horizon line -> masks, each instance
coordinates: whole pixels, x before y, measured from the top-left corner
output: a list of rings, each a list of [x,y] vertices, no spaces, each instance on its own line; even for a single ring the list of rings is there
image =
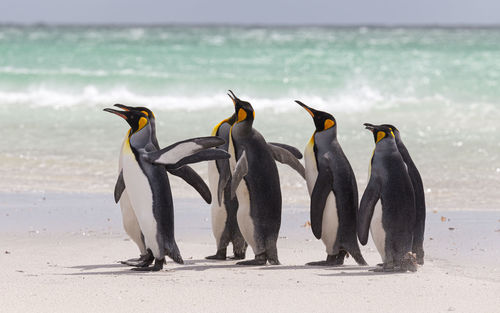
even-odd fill
[[[343,28],[359,28],[363,27],[370,28],[458,28],[500,28],[500,23],[409,23],[299,23],[295,24],[291,23],[234,23],[212,22],[202,22],[198,23],[188,22],[163,22],[159,23],[133,22],[115,22],[105,23],[83,22],[65,23],[67,22],[0,22],[0,27],[31,27],[35,26],[40,27],[129,27],[172,27],[176,26],[191,27],[239,27],[243,28],[256,27],[271,27],[282,28],[305,27]]]

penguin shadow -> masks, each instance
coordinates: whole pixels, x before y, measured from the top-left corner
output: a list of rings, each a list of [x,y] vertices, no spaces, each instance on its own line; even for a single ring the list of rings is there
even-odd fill
[[[354,266],[344,267],[331,267],[327,269],[331,270],[335,270],[337,273],[325,274],[317,274],[318,276],[329,277],[364,277],[383,276],[390,275],[388,276],[406,274],[403,272],[379,272],[373,271],[378,267],[374,266]]]
[[[79,269],[82,271],[86,271],[98,269],[114,268],[127,267],[129,266],[123,264],[117,263],[108,263],[106,264],[98,264],[80,265],[68,267],[66,268],[75,269]]]
[[[353,265],[330,266],[308,265],[304,264],[306,265],[285,265],[271,266],[261,267],[261,269],[266,270],[320,270],[349,271],[357,271],[361,270],[368,269],[370,268],[366,266],[357,266]]]
[[[140,275],[145,272],[139,272],[130,270],[134,267],[123,264],[117,263],[108,263],[106,264],[98,264],[80,265],[68,267],[65,268],[72,269],[79,269],[79,272],[59,274],[65,276],[91,276],[112,275],[114,276],[119,275]],[[112,270],[104,271],[91,271],[98,269],[121,269],[123,270],[111,271]],[[164,272],[163,270],[159,272]]]
[[[234,260],[215,260],[199,259],[197,260],[193,260],[185,261],[184,265],[178,266],[174,268],[169,269],[169,271],[203,271],[213,269],[217,269],[240,268],[245,268],[245,266],[237,265]]]

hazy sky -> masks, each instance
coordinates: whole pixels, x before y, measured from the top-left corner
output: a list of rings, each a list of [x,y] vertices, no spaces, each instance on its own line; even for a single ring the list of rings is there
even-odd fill
[[[0,23],[35,23],[39,22],[48,23],[179,23],[282,24],[500,24],[500,0],[345,0],[306,0],[300,1],[288,0],[249,0],[245,1],[229,0],[114,0],[0,0]]]

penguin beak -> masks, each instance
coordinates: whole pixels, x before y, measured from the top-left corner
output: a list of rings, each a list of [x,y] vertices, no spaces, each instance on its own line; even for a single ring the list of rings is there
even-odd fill
[[[126,111],[130,111],[133,109],[130,107],[126,106],[122,104],[114,104],[114,106],[122,109]]]
[[[370,123],[366,123],[362,124],[366,127],[364,128],[367,129],[371,131],[372,132],[374,132],[375,125],[374,125]]]
[[[299,100],[295,100],[295,102],[301,106],[302,106],[314,119],[315,115],[312,108],[309,107],[300,101]]]
[[[130,111],[120,111],[109,108],[106,108],[102,110],[119,116],[126,120],[128,120],[128,115]]]
[[[231,90],[228,90],[231,94],[228,93],[228,95],[231,99],[232,100],[234,105],[236,105],[238,99]]]

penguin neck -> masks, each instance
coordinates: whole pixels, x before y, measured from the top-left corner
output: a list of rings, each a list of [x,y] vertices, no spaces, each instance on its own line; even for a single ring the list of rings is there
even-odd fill
[[[253,127],[252,128],[253,122],[253,120],[244,120],[234,124],[232,128],[232,134],[239,137],[243,137],[251,135]]]
[[[151,125],[149,122],[147,125],[138,131],[137,131],[133,133],[129,136],[130,147],[136,150],[144,148],[150,143],[152,143],[152,138]]]
[[[316,131],[313,136],[314,136],[314,141],[317,142],[322,142],[326,144],[330,144],[337,141],[336,131],[337,130],[333,127],[326,130],[320,131]]]
[[[398,148],[395,140],[389,138],[381,140],[377,144],[376,142],[375,154],[377,151],[386,152],[397,152],[398,150]]]
[[[151,118],[149,123],[151,127],[151,140],[154,146],[158,149],[160,149],[156,134],[156,129],[155,120]]]

